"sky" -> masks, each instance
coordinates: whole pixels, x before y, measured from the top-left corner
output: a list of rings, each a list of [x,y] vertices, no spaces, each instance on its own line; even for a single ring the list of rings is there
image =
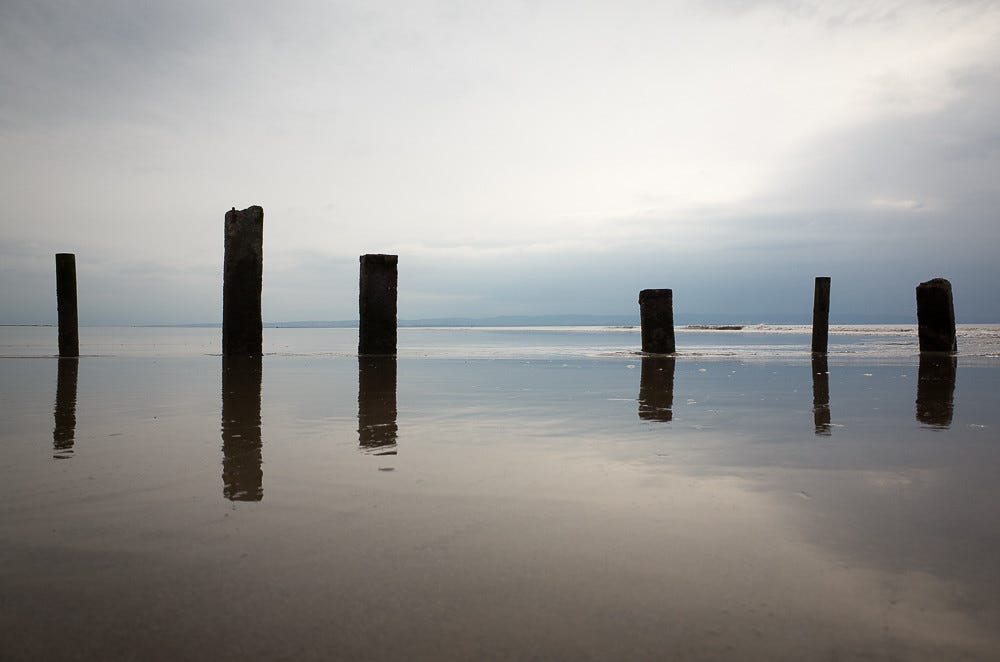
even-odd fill
[[[398,253],[400,318],[565,314],[637,314],[641,288],[672,288],[677,317],[762,321],[811,313],[814,276],[832,277],[832,319],[915,316],[915,284],[937,276],[952,280],[958,322],[1000,322],[1000,1],[586,0],[253,1],[0,0],[0,324],[55,322],[54,253],[76,253],[81,324],[175,324],[221,321],[224,213],[258,203],[265,213],[263,311],[265,321],[357,319],[358,255]]]

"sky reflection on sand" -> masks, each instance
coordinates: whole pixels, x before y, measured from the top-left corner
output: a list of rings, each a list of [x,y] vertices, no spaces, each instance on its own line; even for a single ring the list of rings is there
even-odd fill
[[[373,366],[354,357],[265,357],[259,370],[227,371],[217,357],[80,359],[75,376],[59,360],[3,360],[4,409],[12,424],[2,436],[3,517],[0,522],[0,584],[9,600],[2,616],[12,658],[105,655],[124,647],[156,660],[212,651],[214,657],[427,657],[454,656],[624,658],[812,658],[832,655],[927,659],[996,657],[1000,616],[996,491],[998,370],[979,366],[875,365],[770,362],[596,358],[533,360],[402,359]],[[56,463],[51,457],[68,436],[74,440],[72,458]]]

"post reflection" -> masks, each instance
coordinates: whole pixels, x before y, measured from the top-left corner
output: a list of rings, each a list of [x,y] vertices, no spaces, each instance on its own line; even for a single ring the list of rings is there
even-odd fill
[[[830,436],[832,432],[829,387],[829,378],[828,363],[826,355],[814,354],[812,358],[813,411],[814,417],[815,434],[821,436]]]
[[[77,357],[58,359],[56,394],[54,408],[53,457],[57,459],[67,459],[72,457],[75,435],[79,361]]]
[[[921,353],[919,361],[916,408],[916,417],[919,422],[932,427],[947,428],[951,425],[954,407],[954,396],[957,367],[957,357],[946,354]]]
[[[676,358],[669,356],[642,356],[640,386],[638,399],[639,405],[638,412],[640,419],[668,422],[673,419],[672,408]]]
[[[359,442],[361,448],[379,455],[394,455],[397,438],[397,401],[396,356],[359,356],[358,422]]]
[[[225,498],[234,501],[261,501],[263,494],[261,407],[262,362],[260,357],[222,357],[222,393],[221,426],[223,459],[222,463],[223,493]]]

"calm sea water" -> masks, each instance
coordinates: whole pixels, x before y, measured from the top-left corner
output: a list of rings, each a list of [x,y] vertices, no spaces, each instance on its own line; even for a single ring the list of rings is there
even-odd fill
[[[757,327],[737,332],[679,330],[677,358],[642,358],[637,329],[401,329],[399,359],[357,358],[353,329],[266,329],[263,361],[222,361],[219,329],[81,329],[81,359],[54,359],[55,332],[48,328],[0,328],[0,659],[928,659],[997,659],[1000,655],[1000,353],[1000,326],[961,327],[958,358],[919,358],[912,327],[836,327],[827,360],[811,360],[807,327]]]
[[[451,327],[443,328],[399,328],[399,351],[401,357],[511,358],[522,357],[603,357],[636,354],[641,345],[638,327]],[[680,328],[676,331],[678,354],[683,357],[708,357],[744,359],[807,359],[810,355],[810,327],[806,325],[752,325],[738,331]],[[170,357],[214,355],[221,354],[221,333],[219,329],[134,327],[83,327],[80,331],[82,353],[88,356],[123,356]],[[833,325],[830,329],[830,356],[836,360],[856,358],[879,361],[914,361],[919,350],[915,325]],[[354,356],[357,350],[357,328],[269,328],[264,330],[264,352],[268,355]],[[44,357],[56,354],[56,329],[52,327],[0,327],[0,357]],[[1000,358],[1000,325],[958,325],[959,357],[969,360]]]

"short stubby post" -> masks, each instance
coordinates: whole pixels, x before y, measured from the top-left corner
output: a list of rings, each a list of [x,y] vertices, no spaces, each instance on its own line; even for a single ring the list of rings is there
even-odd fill
[[[672,304],[672,289],[646,289],[639,292],[642,352],[646,353],[663,354],[671,354],[675,352],[675,345]]]
[[[826,354],[828,350],[828,341],[831,277],[815,277],[815,283],[812,330],[812,353],[817,354]]]
[[[638,414],[640,419],[667,422],[672,421],[672,413],[674,382],[676,358],[671,356],[663,357],[642,356],[641,363],[640,385],[638,401],[639,405]]]
[[[395,355],[397,351],[397,311],[398,255],[367,254],[360,257],[359,308],[359,336],[358,355]]]
[[[225,214],[225,251],[224,262],[222,356],[262,356],[262,322],[261,307],[262,273],[263,209],[259,206],[252,206],[239,212],[234,208]]]
[[[58,327],[58,345],[60,357],[79,357],[77,285],[75,262],[75,254],[67,253],[55,254]]]
[[[956,386],[957,357],[938,353],[920,354],[919,360],[916,405],[916,417],[918,421],[927,426],[938,428],[949,428],[952,422],[954,407],[954,394]]]
[[[364,450],[369,450],[381,455],[394,455],[398,432],[397,419],[397,356],[363,356],[358,359],[359,364],[358,427],[360,447]]]
[[[920,352],[957,352],[956,329],[951,282],[943,278],[935,278],[919,284],[916,289],[919,347]]]

